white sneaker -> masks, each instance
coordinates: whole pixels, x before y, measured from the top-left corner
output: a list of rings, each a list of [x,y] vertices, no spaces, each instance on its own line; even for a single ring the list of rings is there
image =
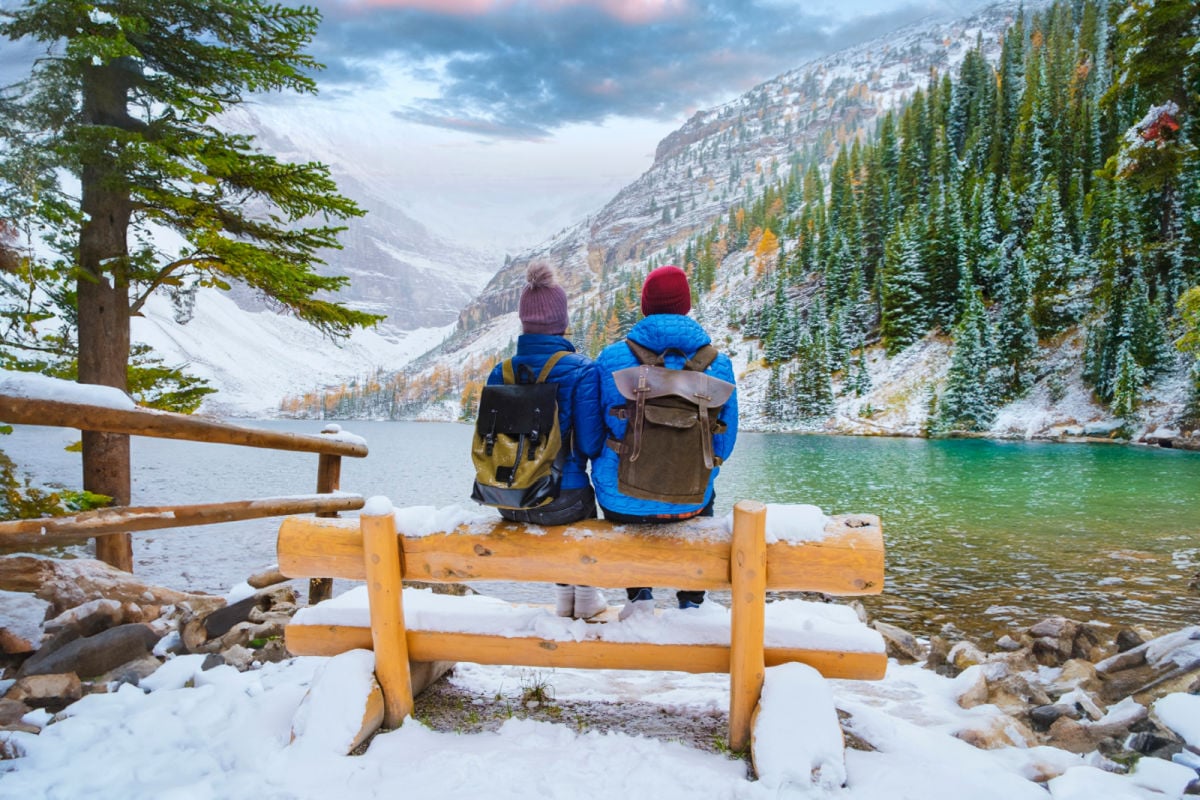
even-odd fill
[[[606,610],[608,606],[606,599],[602,593],[594,587],[586,586],[574,586],[574,612],[573,616],[577,619],[589,619]]]
[[[576,587],[571,585],[555,584],[555,614],[562,617],[570,617],[574,616],[575,610],[575,597]]]
[[[652,593],[649,589],[643,589],[638,594],[634,600],[627,601],[619,613],[618,619],[622,621],[635,615],[653,614],[655,604]]]

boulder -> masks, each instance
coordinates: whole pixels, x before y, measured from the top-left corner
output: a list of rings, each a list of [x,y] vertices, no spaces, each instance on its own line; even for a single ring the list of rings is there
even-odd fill
[[[929,641],[929,649],[925,663],[925,667],[941,674],[947,672],[948,659],[951,645],[948,639],[940,635],[933,635]]]
[[[1029,706],[1047,705],[1051,703],[1051,698],[1040,686],[1030,680],[1027,673],[1010,673],[997,680],[990,680],[988,687],[988,701],[1006,712],[1015,716],[1023,716]]]
[[[960,641],[953,646],[947,656],[948,663],[960,672],[972,666],[984,663],[987,657],[976,645],[968,641]]]
[[[1070,659],[1062,665],[1061,671],[1046,684],[1047,690],[1055,694],[1063,694],[1078,687],[1090,691],[1098,691],[1101,685],[1095,665],[1085,659]]]
[[[1096,664],[1097,674],[1101,681],[1101,696],[1109,702],[1129,696],[1147,704],[1160,697],[1179,691],[1189,691],[1200,678],[1200,626],[1194,626],[1156,638],[1130,650],[1112,656]]]
[[[897,626],[881,621],[875,621],[871,626],[883,637],[888,657],[894,658],[901,663],[911,663],[925,660],[926,650],[913,634]]]
[[[5,697],[0,699],[0,728],[5,728],[10,725],[20,722],[22,717],[31,711],[31,708],[21,700],[14,697]]]
[[[953,736],[980,749],[989,750],[1010,747],[1026,748],[1037,742],[1037,736],[1029,727],[1015,718],[1005,715],[1001,715],[972,722],[969,727],[957,730]]]
[[[151,653],[160,636],[151,626],[143,623],[132,623],[111,628],[93,636],[73,639],[60,647],[42,649],[25,661],[18,674],[23,676],[65,672],[70,672],[87,677],[102,675],[123,664]]]
[[[43,708],[56,713],[83,696],[82,683],[74,672],[63,673],[30,675],[18,679],[5,695],[6,699],[17,700],[32,708]]]
[[[142,680],[151,675],[160,667],[162,662],[154,656],[147,654],[121,665],[94,679],[92,683],[107,690],[126,684],[139,686]]]
[[[28,592],[0,591],[0,654],[13,655],[24,655],[35,651],[42,637],[42,625],[47,615],[49,604]]]
[[[182,592],[145,584],[131,574],[94,559],[60,559],[24,554],[0,557],[0,589],[19,592],[28,592],[51,604],[50,614],[56,616],[71,608],[102,598],[143,605],[181,605],[196,610],[211,610],[225,604],[224,599],[218,596]]]

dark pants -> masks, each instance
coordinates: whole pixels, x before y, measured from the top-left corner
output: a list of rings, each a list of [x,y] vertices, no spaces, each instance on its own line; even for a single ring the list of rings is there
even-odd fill
[[[662,524],[678,520],[666,520],[662,518],[650,516],[641,517],[622,514],[604,509],[604,519],[624,524]],[[690,602],[698,605],[703,602],[705,591],[687,591],[681,590],[676,592],[676,598],[679,603]],[[715,493],[709,501],[694,517],[714,517],[714,509]],[[650,587],[632,587],[626,589],[628,600],[632,601],[643,588],[650,589]]]

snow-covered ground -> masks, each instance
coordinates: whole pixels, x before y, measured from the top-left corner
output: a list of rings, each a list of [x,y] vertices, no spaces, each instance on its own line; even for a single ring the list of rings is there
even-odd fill
[[[801,664],[770,668],[754,735],[760,778],[749,779],[744,761],[662,740],[596,730],[581,732],[572,725],[510,718],[497,731],[471,734],[436,732],[409,718],[400,728],[377,735],[362,755],[345,756],[344,747],[361,719],[374,656],[365,650],[330,658],[304,657],[242,673],[225,665],[203,672],[201,655],[176,656],[139,688],[127,685],[110,694],[89,695],[38,734],[8,734],[0,749],[17,747],[27,755],[0,765],[0,798],[156,798],[160,800],[211,798],[518,798],[652,797],[658,800],[713,798],[795,798],[851,800],[1019,800],[1107,800],[1179,797],[1196,772],[1180,764],[1144,757],[1128,776],[1105,772],[1097,755],[1079,756],[1048,747],[979,750],[954,736],[957,732],[983,727],[1001,715],[993,706],[962,710],[955,701],[960,685],[917,666],[892,664],[879,682],[826,681]],[[531,679],[526,669],[459,664],[450,680],[481,699],[520,703],[521,687],[533,679],[551,686],[555,700],[653,704],[672,715],[710,713],[728,706],[728,676],[659,672],[548,670]],[[1200,696],[1171,695],[1154,705],[1158,717],[1199,746]],[[842,750],[840,730],[815,714],[832,704],[848,715],[847,729],[875,750]],[[26,720],[45,723],[49,715],[35,711]],[[1055,774],[1045,785],[1034,779]]]

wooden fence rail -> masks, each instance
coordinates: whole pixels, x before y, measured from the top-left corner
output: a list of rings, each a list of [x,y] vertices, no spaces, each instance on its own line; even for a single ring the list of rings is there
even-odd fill
[[[212,419],[137,407],[128,409],[0,393],[0,423],[72,428],[79,430],[261,448],[282,451],[318,453],[316,494],[201,504],[142,507],[129,506],[100,509],[71,516],[0,522],[0,545],[41,545],[92,537],[123,536],[128,539],[130,531],[153,530],[313,512],[322,517],[336,517],[339,512],[363,507],[362,496],[340,493],[341,457],[366,457],[368,446],[356,438],[340,438],[331,434],[308,435],[245,427]],[[329,597],[333,585],[330,578],[313,576],[309,591],[310,603]],[[131,561],[113,566],[132,571]]]

